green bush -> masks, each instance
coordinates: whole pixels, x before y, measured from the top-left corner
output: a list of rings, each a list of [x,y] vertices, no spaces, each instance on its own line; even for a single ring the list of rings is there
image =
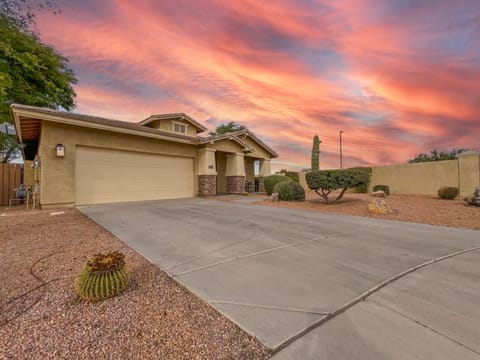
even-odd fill
[[[379,191],[383,191],[386,195],[390,195],[390,190],[388,185],[377,185],[373,186],[373,192]]]
[[[299,177],[298,172],[291,171],[287,171],[285,174],[286,177],[288,177],[294,181],[299,182]]]
[[[264,186],[265,190],[268,195],[271,195],[273,191],[273,187],[278,183],[284,181],[291,181],[293,180],[289,177],[280,175],[270,175],[272,176],[265,177],[264,180]]]
[[[273,192],[279,194],[279,199],[285,201],[305,201],[305,192],[302,186],[298,183],[294,181],[283,181],[276,184],[273,189]]]
[[[438,191],[438,196],[442,199],[451,200],[456,198],[459,194],[459,189],[456,187],[452,187],[447,186],[440,188]]]
[[[322,196],[326,203],[330,202],[328,196],[332,191],[341,190],[340,194],[334,199],[334,202],[341,199],[348,188],[356,188],[356,187],[368,184],[370,174],[367,170],[358,168],[351,168],[353,169],[325,170],[306,173],[306,181],[310,189],[315,191],[318,195]]]

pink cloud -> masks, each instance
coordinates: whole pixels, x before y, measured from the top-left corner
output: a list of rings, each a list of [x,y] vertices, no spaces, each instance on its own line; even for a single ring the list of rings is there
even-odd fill
[[[475,147],[479,143],[474,135],[480,128],[480,84],[480,28],[471,18],[480,17],[480,5],[468,7],[471,2],[460,0],[453,10],[450,2],[411,6],[375,0],[341,0],[334,2],[304,2],[281,0],[273,5],[251,0],[243,2],[219,2],[212,0],[191,2],[147,1],[128,2],[117,0],[110,3],[107,14],[96,15],[96,3],[83,7],[78,4],[73,12],[66,4],[61,15],[46,15],[38,19],[43,40],[54,45],[61,53],[70,58],[81,80],[77,88],[79,111],[137,121],[151,113],[184,111],[213,126],[215,122],[234,120],[245,124],[280,152],[278,167],[308,167],[312,135],[318,133],[322,139],[323,161],[326,168],[338,165],[338,130],[345,130],[345,156],[347,165],[399,163],[431,147]],[[460,48],[454,39],[466,39]]]

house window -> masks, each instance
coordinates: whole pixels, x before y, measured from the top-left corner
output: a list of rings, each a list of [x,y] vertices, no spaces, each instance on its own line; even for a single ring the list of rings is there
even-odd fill
[[[174,132],[185,134],[186,134],[186,125],[185,125],[178,123],[173,123],[173,128]]]

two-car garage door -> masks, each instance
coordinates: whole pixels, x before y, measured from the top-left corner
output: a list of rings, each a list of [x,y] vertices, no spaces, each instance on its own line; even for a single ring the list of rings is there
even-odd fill
[[[76,204],[81,205],[120,202],[180,198],[190,197],[194,196],[194,162],[192,158],[150,154],[117,150],[83,147],[76,147],[75,185],[76,191]]]

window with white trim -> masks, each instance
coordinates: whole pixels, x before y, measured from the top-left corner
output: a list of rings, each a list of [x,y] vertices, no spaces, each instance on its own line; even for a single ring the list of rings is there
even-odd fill
[[[186,130],[187,126],[183,124],[179,123],[173,123],[173,131],[179,133],[186,134]]]

